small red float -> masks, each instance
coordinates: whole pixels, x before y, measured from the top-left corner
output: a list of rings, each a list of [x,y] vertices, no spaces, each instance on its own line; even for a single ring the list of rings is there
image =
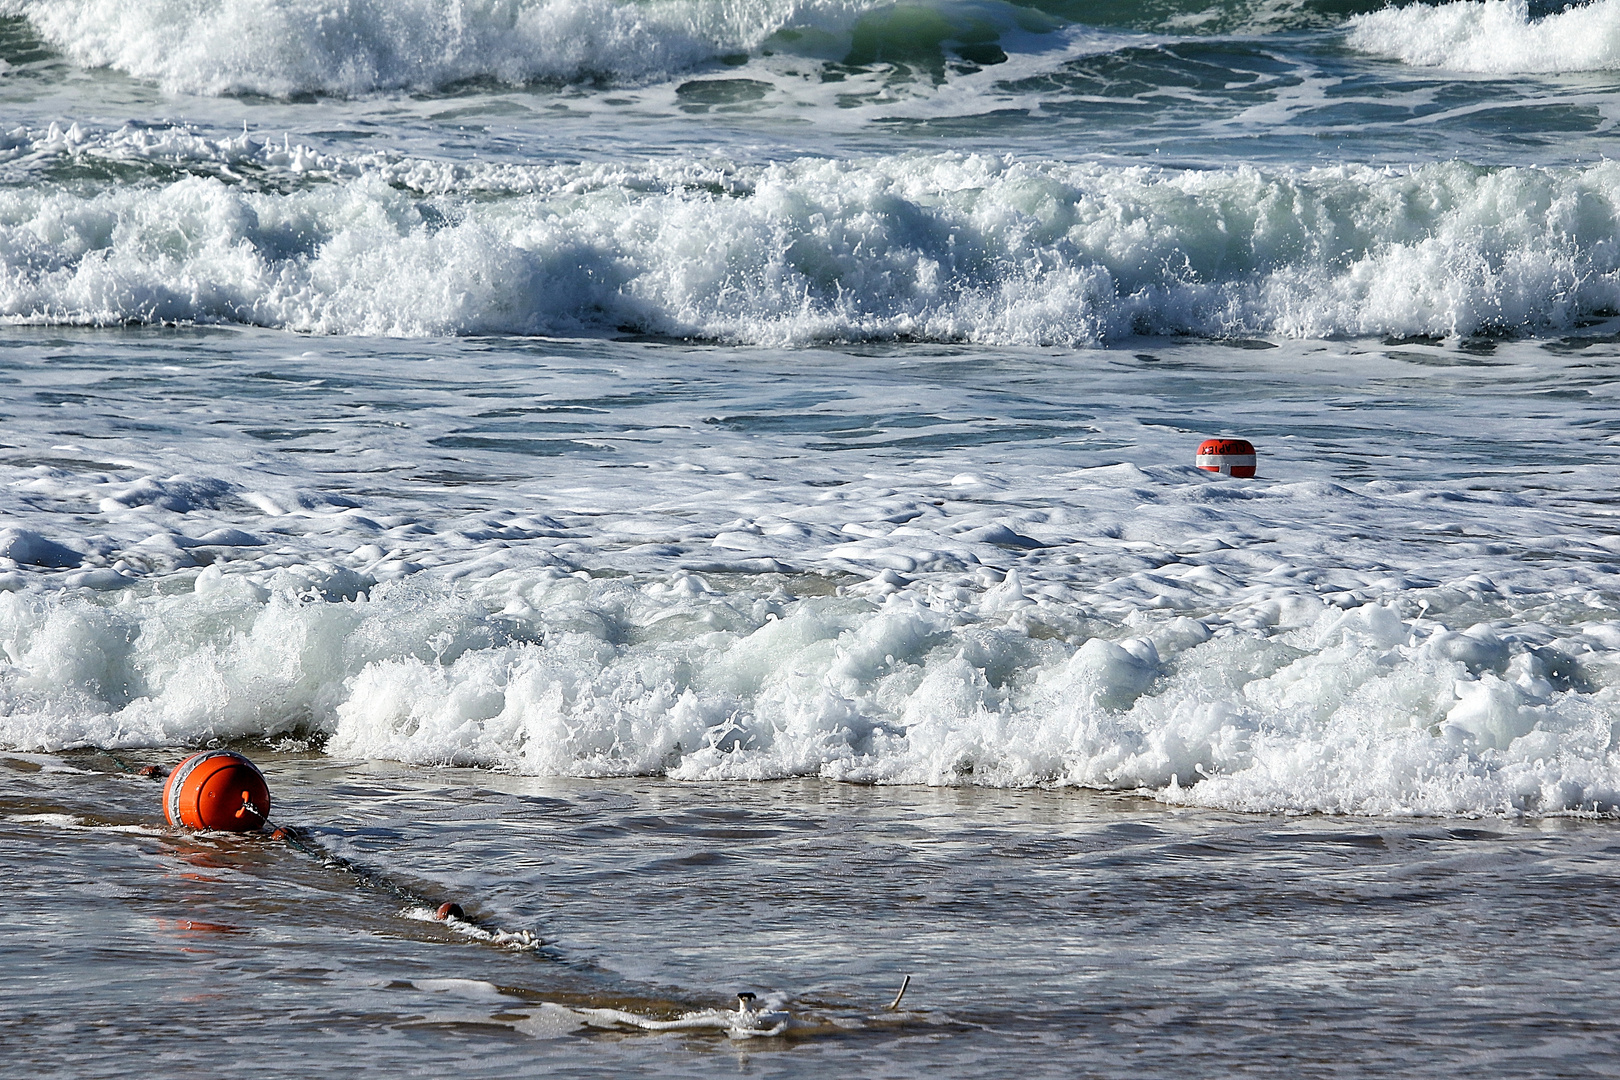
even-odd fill
[[[247,757],[231,751],[213,750],[192,755],[176,766],[165,785],[164,800],[165,816],[172,826],[229,831],[254,831],[264,824],[270,812],[270,797],[267,783],[262,773]]]
[[[1238,478],[1253,478],[1256,474],[1256,452],[1254,446],[1246,440],[1217,438],[1205,440],[1198,448],[1195,464],[1197,468]]]

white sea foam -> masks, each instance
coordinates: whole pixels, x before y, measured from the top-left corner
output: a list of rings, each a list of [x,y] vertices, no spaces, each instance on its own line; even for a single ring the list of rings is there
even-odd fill
[[[1045,34],[1060,24],[1032,10],[994,0],[945,0],[925,6],[884,4],[876,0],[491,0],[283,0],[261,4],[238,0],[161,0],[132,6],[104,0],[0,0],[0,14],[24,15],[43,38],[79,66],[113,68],[177,92],[203,94],[250,93],[281,97],[304,93],[351,95],[400,89],[431,90],[479,79],[512,85],[586,81],[625,84],[656,82],[715,60],[768,52],[812,60],[842,60],[865,40],[875,61],[887,49],[909,59],[935,52],[956,37],[1032,45],[1030,33]]]
[[[621,329],[762,343],[904,337],[1006,344],[1076,344],[1136,333],[1319,335],[1562,328],[1583,314],[1620,307],[1620,248],[1614,238],[1620,166],[1485,169],[1452,161],[1400,172],[1362,168],[1186,171],[1038,164],[987,156],[911,155],[847,161],[812,159],[760,167],[688,160],[642,166],[456,166],[378,157],[342,161],[250,139],[220,142],[154,137],[154,155],[177,143],[185,153],[297,174],[317,168],[336,181],[283,192],[254,191],[208,176],[87,194],[48,185],[0,190],[0,312],[9,321],[96,324],[148,321],[239,322],[313,332],[416,336],[452,333],[574,333]],[[98,135],[91,156],[140,157],[145,134]],[[71,133],[13,134],[13,155],[36,157]]]
[[[1602,71],[1620,68],[1620,1],[1598,0],[1533,20],[1526,0],[1461,0],[1437,5],[1413,4],[1359,16],[1350,21],[1349,44],[1364,52],[1396,58],[1410,64],[1489,73]]]
[[[655,0],[649,3],[596,0],[281,0],[266,4],[247,0],[162,0],[132,5],[109,0],[4,0],[0,12],[27,16],[39,34],[80,66],[116,68],[174,91],[207,94],[246,92],[278,96],[304,92],[351,94],[398,88],[428,89],[482,77],[514,84],[599,78],[634,80],[662,77],[725,54],[749,51],[786,25],[847,30],[864,5],[855,0],[744,0]]]
[[[755,779],[808,775],[872,782],[1011,785],[1053,783],[1156,792],[1163,800],[1247,809],[1389,814],[1614,811],[1620,804],[1620,759],[1614,754],[1620,620],[1545,626],[1548,596],[1519,613],[1447,630],[1437,608],[1465,611],[1490,584],[1457,582],[1396,603],[1340,609],[1297,587],[1250,588],[1225,612],[1076,622],[1074,601],[1008,580],[980,591],[943,581],[835,597],[795,596],[791,580],[726,592],[690,575],[670,580],[598,579],[555,572],[494,578],[476,601],[419,581],[376,587],[351,599],[323,599],[302,579],[267,590],[207,574],[195,593],[100,603],[70,595],[0,594],[0,642],[9,660],[0,687],[0,744],[32,751],[85,743],[118,748],[307,729],[330,732],[329,753],[422,763],[491,766],[544,775],[663,775],[684,779]]]

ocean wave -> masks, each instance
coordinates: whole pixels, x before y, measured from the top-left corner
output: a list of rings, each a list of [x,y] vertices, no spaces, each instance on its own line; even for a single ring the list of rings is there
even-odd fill
[[[603,78],[633,81],[661,77],[731,53],[747,52],[785,26],[847,28],[862,8],[857,0],[749,0],[737,4],[723,0],[409,0],[203,0],[162,0],[132,5],[109,0],[3,0],[0,13],[27,17],[39,35],[79,66],[113,68],[176,92],[207,94],[242,93],[282,96],[311,92],[347,95],[394,89],[431,89],[482,78],[511,84]]]
[[[1361,15],[1350,20],[1349,44],[1363,52],[1396,58],[1409,64],[1485,73],[1545,73],[1613,70],[1620,67],[1620,0],[1598,0],[1538,17],[1526,0],[1463,0],[1434,6],[1417,4]]]
[[[1277,33],[1338,24],[1348,15],[1378,10],[1387,4],[1389,0],[1034,0],[1034,6],[1045,12],[1088,25],[1119,27],[1189,35]]]
[[[510,582],[482,601],[413,579],[363,590],[305,567],[259,583],[205,570],[193,591],[103,603],[67,593],[0,593],[0,744],[16,750],[177,745],[299,731],[325,734],[332,755],[499,768],[537,775],[662,775],[691,781],[819,776],[860,782],[1009,785],[1057,784],[1149,792],[1166,801],[1251,810],[1386,814],[1501,814],[1615,810],[1620,803],[1614,660],[1620,624],[1600,620],[1551,630],[1500,619],[1447,629],[1434,610],[1372,604],[1342,611],[1305,592],[1269,605],[1269,626],[1243,628],[1223,616],[1138,618],[1128,627],[1075,620],[1067,605],[1021,589],[1015,573],[991,589],[796,597],[780,578],[766,588],[717,589],[697,576],[602,580],[553,571]]]
[[[0,15],[26,18],[38,36],[78,66],[113,68],[175,92],[206,94],[247,93],[281,97],[311,93],[354,95],[393,90],[431,91],[478,79],[518,85],[540,82],[656,81],[721,58],[736,59],[772,50],[856,65],[890,61],[938,66],[948,59],[998,63],[1019,33],[1067,24],[1179,34],[1258,33],[1321,25],[1350,11],[1375,7],[1374,0],[1166,0],[1149,4],[1044,0],[1020,5],[993,0],[937,0],[895,3],[876,0],[443,0],[282,0],[257,4],[239,0],[160,0],[134,5],[107,0],[0,0]]]
[[[508,0],[279,0],[271,4],[223,0],[200,3],[169,0],[131,6],[104,0],[0,0],[0,15],[24,16],[41,39],[81,67],[115,69],[175,93],[356,96],[381,91],[431,92],[477,81],[517,86],[541,83],[648,84],[718,61],[734,66],[771,53],[846,64],[919,64],[943,76],[945,62],[1001,64],[1014,43],[1058,29],[1063,20],[1002,0],[946,0],[899,4],[877,0]]]
[[[291,178],[319,169],[328,181],[277,192],[209,175],[81,193],[44,182],[0,190],[0,318],[31,323],[236,322],[309,332],[414,336],[480,333],[567,334],[622,330],[771,344],[898,337],[1003,344],[1083,344],[1143,333],[1328,335],[1561,329],[1587,313],[1620,309],[1620,166],[1610,161],[1583,168],[1482,168],[1452,161],[1400,172],[1353,166],[1269,172],[1251,168],[1199,171],[1037,164],[980,155],[908,155],[860,160],[808,159],[760,167],[691,159],[646,165],[488,166],[376,159],[347,162],[248,140],[193,149],[196,155],[243,156]]]

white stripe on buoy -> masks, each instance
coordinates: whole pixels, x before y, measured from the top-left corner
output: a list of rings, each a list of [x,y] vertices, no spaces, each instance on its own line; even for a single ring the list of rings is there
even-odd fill
[[[1202,469],[1220,471],[1225,473],[1236,467],[1245,467],[1254,468],[1257,463],[1256,454],[1200,454],[1196,456],[1195,466]]]

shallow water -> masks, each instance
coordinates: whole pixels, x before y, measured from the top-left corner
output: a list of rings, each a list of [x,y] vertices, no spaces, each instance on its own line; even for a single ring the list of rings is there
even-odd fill
[[[863,787],[809,780],[764,785],[539,779],[349,763],[262,751],[283,820],[310,824],[313,840],[432,899],[458,898],[480,924],[537,931],[552,943],[539,953],[466,943],[439,924],[402,918],[400,900],[267,839],[180,835],[154,826],[157,782],[128,778],[105,754],[14,755],[5,762],[6,891],[17,900],[5,950],[7,1075],[65,1066],[76,1076],[124,1075],[133,1058],[187,1070],[258,1057],[272,1074],[339,1075],[361,1057],[377,1069],[473,1075],[849,1075],[917,1075],[943,1068],[985,1075],[1379,1075],[1465,1068],[1482,1076],[1590,1076],[1614,1053],[1613,827],[1607,822],[1390,822],[1236,815],[1077,792]],[[798,1026],[774,1039],[584,1028],[557,1009],[618,1008],[651,1018],[728,1004],[744,988],[790,1010]],[[905,974],[913,977],[899,1012],[883,1010]],[[23,867],[60,867],[43,880]]]

